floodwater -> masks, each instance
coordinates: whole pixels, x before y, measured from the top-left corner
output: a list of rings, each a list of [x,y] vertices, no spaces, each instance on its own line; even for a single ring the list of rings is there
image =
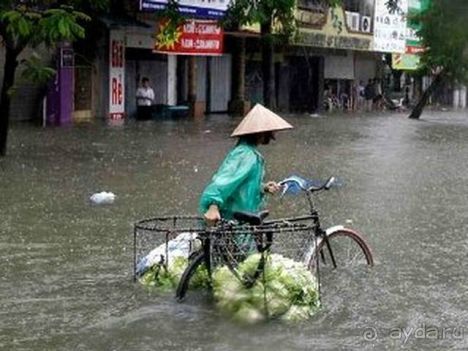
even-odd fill
[[[137,220],[158,215],[195,213],[200,192],[233,142],[226,137],[238,121],[215,115],[203,122],[179,121],[132,123],[124,127],[86,125],[60,129],[42,129],[26,125],[14,125],[10,139],[9,156],[0,162],[0,350],[364,350],[368,349],[387,350],[464,350],[468,349],[468,239],[468,117],[467,113],[430,112],[420,121],[408,120],[402,115],[312,117],[308,116],[288,116],[297,129],[279,134],[276,143],[261,149],[267,161],[269,179],[279,180],[293,173],[320,179],[333,175],[340,177],[345,186],[321,195],[317,200],[325,225],[339,224],[347,221],[364,234],[373,250],[377,265],[369,271],[327,273],[323,278],[323,308],[311,321],[292,326],[274,322],[254,327],[243,327],[227,321],[208,304],[201,302],[176,303],[171,295],[147,291],[132,282],[132,224]],[[304,213],[302,200],[272,198],[269,206],[274,217]],[[113,191],[118,197],[113,206],[91,206],[87,198],[96,191]]]

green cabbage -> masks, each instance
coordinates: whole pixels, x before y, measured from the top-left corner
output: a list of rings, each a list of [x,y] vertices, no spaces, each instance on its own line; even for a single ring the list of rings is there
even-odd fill
[[[179,283],[181,277],[189,263],[188,259],[181,257],[175,257],[171,259],[167,268],[164,265],[158,264],[153,265],[139,280],[142,285],[149,287],[155,287],[162,291],[166,291],[175,289]],[[207,287],[209,284],[209,276],[206,269],[203,265],[195,272],[190,281],[190,288],[194,289]]]
[[[318,310],[319,304],[317,281],[310,271],[302,264],[276,254],[266,255],[266,262],[263,272],[252,287],[248,288],[225,266],[216,269],[213,275],[212,286],[217,307],[234,320],[244,323],[253,324],[275,318],[288,322],[296,322],[306,320],[312,316]],[[170,291],[176,288],[190,260],[183,257],[176,257],[171,259],[167,268],[158,264],[153,265],[139,280],[143,285],[156,288],[162,291]],[[241,277],[253,276],[261,258],[261,254],[253,254],[239,265],[238,272]],[[210,280],[206,268],[202,265],[192,277],[189,289],[208,288]]]
[[[216,270],[213,276],[213,285],[214,295],[218,308],[223,312],[231,316],[235,320],[246,323],[255,323],[277,317],[289,322],[295,322],[308,319],[314,314],[319,306],[317,283],[316,279],[304,265],[279,255],[274,254],[266,256],[266,262],[264,271],[251,288],[246,288],[243,284],[226,266]],[[258,266],[261,255],[255,254],[250,256],[238,266],[238,272],[241,277],[253,276]]]

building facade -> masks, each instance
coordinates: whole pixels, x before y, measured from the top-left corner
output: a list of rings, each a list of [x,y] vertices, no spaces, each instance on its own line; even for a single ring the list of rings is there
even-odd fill
[[[168,3],[163,0],[141,0],[139,9],[130,16],[107,15],[99,18],[99,25],[93,33],[95,55],[89,60],[84,49],[75,44],[72,80],[71,119],[76,122],[98,118],[119,122],[136,116],[136,91],[143,77],[148,78],[155,93],[155,107],[195,104],[200,115],[214,113],[227,113],[231,102],[239,96],[253,104],[263,101],[263,85],[259,29],[254,26],[235,32],[216,32],[222,39],[222,50],[213,53],[196,50],[185,52],[170,49],[162,50],[155,45],[163,22],[156,13]],[[352,104],[356,85],[377,77],[384,77],[388,66],[382,54],[393,54],[394,66],[404,58],[407,42],[414,39],[414,30],[403,33],[407,29],[402,10],[389,9],[386,0],[345,0],[342,7],[330,7],[321,0],[298,0],[296,14],[299,27],[297,39],[288,45],[276,47],[274,56],[275,68],[275,105],[280,111],[303,112],[321,111],[327,103],[323,100],[332,98],[341,109],[348,109]],[[22,81],[13,98],[12,115],[14,119],[26,119],[39,116],[48,109],[42,108],[43,88]],[[180,0],[180,10],[193,22],[203,19],[217,20],[223,16],[227,8],[227,1]],[[464,106],[466,99],[466,88],[455,87],[452,100]],[[427,4],[428,0],[401,0],[400,4],[406,9],[418,7],[420,3]],[[199,33],[180,33],[196,43]],[[245,62],[240,73],[238,62],[240,58]],[[54,54],[47,53],[43,55],[49,61]],[[243,52],[239,54],[239,45],[242,41]],[[0,54],[0,64],[4,56]],[[185,31],[190,32],[190,26]]]

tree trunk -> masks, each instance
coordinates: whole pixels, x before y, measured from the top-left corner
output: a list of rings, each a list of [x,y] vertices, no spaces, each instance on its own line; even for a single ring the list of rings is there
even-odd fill
[[[245,81],[246,59],[246,41],[245,37],[235,38],[236,44],[235,43],[236,49],[234,53],[233,62],[233,101],[243,101],[245,98]]]
[[[195,103],[197,99],[196,93],[197,83],[197,67],[196,56],[190,56],[188,60],[188,99],[189,103]]]
[[[275,108],[274,93],[275,84],[274,83],[274,48],[273,41],[271,37],[272,24],[270,20],[269,22],[261,25],[261,33],[263,42],[262,45],[262,62],[263,84],[263,95],[264,105],[269,108]]]
[[[246,41],[245,37],[235,38],[234,45],[235,49],[233,53],[231,73],[232,77],[232,91],[231,100],[229,103],[229,113],[232,115],[245,115],[250,109],[250,103],[246,99],[245,82],[246,60]]]
[[[412,111],[409,117],[411,119],[419,119],[429,99],[434,92],[440,85],[442,82],[444,78],[443,72],[440,72],[431,83],[429,87],[424,92],[421,97],[417,104]]]
[[[15,73],[18,63],[17,61],[18,53],[14,50],[6,46],[3,82],[2,87],[0,99],[0,156],[5,156],[7,149],[7,141],[9,125],[10,109],[11,99],[9,93],[10,89],[14,86]]]

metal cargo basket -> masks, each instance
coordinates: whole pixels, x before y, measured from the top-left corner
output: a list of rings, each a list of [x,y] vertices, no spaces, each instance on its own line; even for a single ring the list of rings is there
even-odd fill
[[[205,232],[205,226],[202,218],[195,216],[169,216],[165,217],[158,217],[142,220],[134,224],[133,241],[133,259],[134,263],[133,272],[134,279],[137,279],[138,265],[144,257],[157,248],[163,253],[160,263],[167,268],[170,257],[169,253],[171,241],[181,237],[181,235],[188,239],[187,259],[197,245],[197,239],[200,234]]]
[[[183,257],[188,259],[194,251],[198,250],[205,244],[209,242],[211,261],[214,266],[226,264],[233,269],[249,255],[258,252],[269,252],[279,254],[299,262],[308,264],[314,244],[314,230],[315,226],[314,217],[308,216],[267,221],[260,225],[234,225],[225,223],[212,228],[206,228],[202,218],[194,216],[158,217],[137,222],[134,227],[134,279],[139,275],[141,260],[150,252],[162,257],[157,262],[167,268],[170,258],[170,253],[178,238],[184,240],[183,249]]]

